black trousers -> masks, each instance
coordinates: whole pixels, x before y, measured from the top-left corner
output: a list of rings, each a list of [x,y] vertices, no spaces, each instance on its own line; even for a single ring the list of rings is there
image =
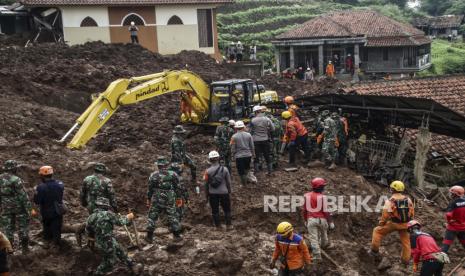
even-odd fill
[[[293,165],[295,164],[295,158],[297,150],[301,149],[304,151],[304,155],[305,161],[309,161],[310,159],[310,149],[308,141],[308,136],[307,134],[303,136],[298,136],[295,141],[295,144],[289,147],[289,163]]]
[[[58,217],[48,218],[43,218],[42,222],[43,226],[43,231],[44,239],[47,241],[52,241],[57,244],[59,245],[61,240],[61,233],[63,217],[61,216],[56,216]]]
[[[220,204],[225,215],[225,219],[226,225],[231,225],[231,207],[230,198],[229,194],[210,194],[209,197],[209,201],[212,211],[212,215],[215,226],[220,226],[220,221],[219,210]]]
[[[442,276],[442,272],[443,270],[444,264],[437,261],[423,261],[420,273],[420,276]]]
[[[131,35],[131,42],[134,44],[135,43],[139,44],[138,36],[137,35],[135,36]]]
[[[254,164],[259,164],[260,162],[260,158],[262,155],[265,160],[267,165],[271,164],[271,159],[270,152],[271,154],[270,142],[268,141],[256,141],[258,142],[254,142],[255,151],[255,155]]]
[[[302,268],[298,269],[292,270],[281,268],[279,271],[279,272],[278,276],[303,276],[304,274],[304,272]]]
[[[456,231],[446,230],[445,235],[441,249],[443,252],[447,253],[450,247],[450,246],[454,241],[456,237],[457,237],[459,241],[465,249],[465,231]]]
[[[247,171],[251,170],[250,169],[251,157],[244,157],[240,158],[236,158],[236,165],[238,172],[239,175],[246,175]]]
[[[6,250],[0,250],[0,273],[9,272],[8,261],[7,253]]]

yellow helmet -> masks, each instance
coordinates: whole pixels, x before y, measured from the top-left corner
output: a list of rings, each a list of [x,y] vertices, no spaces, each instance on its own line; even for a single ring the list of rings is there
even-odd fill
[[[403,192],[405,190],[405,186],[403,182],[401,181],[394,181],[390,184],[390,188],[398,192]]]
[[[283,119],[287,119],[286,120],[292,117],[292,113],[288,111],[283,111],[281,115]]]
[[[293,231],[293,226],[288,222],[282,222],[278,225],[277,229],[277,233],[281,235],[286,236]]]

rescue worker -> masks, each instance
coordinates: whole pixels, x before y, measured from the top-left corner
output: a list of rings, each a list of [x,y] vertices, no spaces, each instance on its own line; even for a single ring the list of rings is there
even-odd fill
[[[231,42],[227,49],[227,55],[229,59],[229,62],[235,62],[236,60],[236,46],[234,42]]]
[[[274,131],[271,134],[271,157],[273,168],[277,168],[279,165],[279,157],[281,145],[282,138],[284,134],[283,127],[281,121],[279,120],[269,112],[265,106],[262,108],[266,115],[271,121],[274,127]]]
[[[60,247],[61,243],[61,232],[63,220],[63,216],[66,211],[63,202],[64,186],[62,182],[53,178],[54,171],[51,166],[42,166],[39,170],[39,175],[41,179],[41,183],[36,187],[36,191],[34,197],[34,203],[40,206],[40,211],[42,219],[44,241],[53,243],[55,246]]]
[[[114,212],[118,212],[117,207],[116,199],[114,190],[110,179],[104,176],[104,175],[108,170],[104,164],[100,163],[94,163],[94,174],[88,176],[83,180],[83,184],[80,191],[80,196],[81,206],[88,208],[89,215],[92,214],[95,208],[95,203],[98,197],[103,197],[108,198],[110,205],[113,209]]]
[[[187,153],[186,147],[184,142],[186,131],[181,125],[176,125],[173,131],[173,135],[171,141],[171,163],[176,162],[181,164],[186,165],[190,168],[191,174],[191,182],[194,183],[196,182],[196,167],[194,162],[191,158]]]
[[[168,170],[170,171],[174,171],[178,176],[179,180],[175,194],[176,194],[176,210],[178,217],[179,223],[181,223],[182,219],[184,216],[188,202],[189,202],[189,194],[185,181],[183,177],[183,169],[181,164],[177,163],[171,163],[171,164]]]
[[[400,181],[394,181],[390,184],[390,188],[392,195],[389,200],[385,202],[379,222],[379,226],[374,228],[371,246],[369,253],[374,256],[379,256],[379,249],[382,239],[387,235],[393,232],[399,232],[400,240],[402,245],[401,258],[402,263],[406,265],[409,263],[411,252],[409,236],[407,229],[407,223],[414,218],[414,209],[412,201],[408,196],[404,195],[405,187],[404,183]]]
[[[250,132],[252,136],[254,144],[255,151],[254,166],[254,171],[257,172],[259,171],[260,159],[262,155],[265,161],[266,161],[268,174],[271,174],[273,169],[272,167],[271,154],[271,150],[269,141],[271,140],[271,134],[274,130],[274,126],[272,122],[263,112],[263,108],[260,106],[253,106],[253,112],[255,113],[255,117],[251,121],[249,126]]]
[[[323,195],[324,189],[327,183],[325,179],[317,177],[312,179],[311,182],[312,191],[304,195],[304,204],[302,210],[302,214],[308,230],[310,238],[312,253],[314,260],[321,260],[321,252],[320,247],[325,248],[330,247],[330,242],[328,238],[328,229],[334,230],[335,226],[331,218],[331,213],[328,211],[326,197]]]
[[[180,105],[182,116],[188,121],[192,121],[192,108],[191,103],[194,96],[192,91],[183,91],[181,94],[181,101]]]
[[[348,121],[347,114],[342,115],[341,117],[338,113],[339,122],[338,135],[338,144],[339,142],[338,152],[339,162],[346,166],[347,163],[347,156],[348,144],[349,126]]]
[[[8,259],[8,254],[12,254],[13,253],[13,249],[11,244],[7,237],[1,232],[0,233],[0,276],[10,276],[9,270]]]
[[[291,166],[295,166],[295,156],[298,149],[301,148],[304,152],[304,156],[306,164],[309,160],[310,156],[310,150],[308,144],[308,132],[301,122],[297,116],[292,116],[291,112],[285,110],[282,114],[282,118],[287,121],[286,124],[284,138],[283,140],[289,144],[289,163]]]
[[[281,264],[279,274],[283,276],[304,276],[304,268],[305,264],[310,265],[311,261],[311,256],[307,246],[303,237],[295,233],[292,225],[288,222],[281,222],[277,228],[277,234],[275,240],[275,247],[270,265],[270,269],[275,268],[277,260],[279,259]]]
[[[231,153],[230,142],[231,138],[234,133],[234,130],[230,126],[231,123],[227,117],[222,117],[219,121],[223,124],[216,128],[214,139],[219,153],[220,154],[222,163],[227,167],[230,172],[231,169]]]
[[[93,274],[94,275],[104,275],[113,270],[114,266],[118,260],[125,263],[132,273],[138,274],[142,271],[142,264],[136,264],[127,254],[115,238],[113,231],[115,226],[129,225],[134,218],[134,214],[130,213],[123,217],[120,216],[111,211],[112,208],[108,199],[104,197],[99,197],[95,202],[95,211],[87,218],[86,229],[89,233],[95,234],[95,243],[101,251],[102,257],[102,261]]]
[[[335,74],[335,69],[333,63],[332,65],[332,61],[329,61],[327,66],[326,69],[326,73],[327,77],[332,78],[334,78]]]
[[[16,161],[12,160],[7,160],[3,167],[4,173],[0,175],[0,224],[1,230],[12,244],[14,243],[14,233],[18,228],[18,234],[23,254],[28,253],[29,251],[29,224],[31,216],[37,216],[36,210],[32,209],[32,205],[24,188],[22,179],[16,175],[18,166]]]
[[[181,228],[176,211],[176,190],[178,189],[179,179],[178,175],[173,171],[168,170],[169,161],[163,156],[159,156],[155,164],[156,164],[159,169],[150,175],[148,183],[147,202],[147,206],[149,209],[147,227],[147,234],[146,239],[149,243],[153,243],[153,233],[155,229],[156,223],[161,214],[166,214],[171,227],[171,231],[176,239],[180,239]]]
[[[323,131],[320,135],[317,140],[318,144],[322,143],[322,151],[326,165],[329,170],[333,170],[337,167],[335,163],[337,156],[337,149],[339,145],[338,136],[338,132],[336,123],[331,116],[327,116],[324,120],[323,124],[324,126]]]
[[[236,58],[238,62],[242,61],[243,55],[244,47],[240,41],[238,41],[236,45]]]
[[[251,134],[245,131],[245,126],[243,121],[237,121],[235,124],[236,133],[232,136],[230,144],[231,144],[231,152],[235,159],[238,173],[242,184],[245,185],[247,184],[247,179],[249,175],[251,159],[255,154],[253,139]]]
[[[412,220],[407,223],[408,230],[410,234],[410,241],[412,253],[413,263],[413,271],[414,273],[418,272],[418,263],[422,261],[420,276],[442,276],[442,272],[445,262],[449,261],[447,254],[441,251],[433,237],[429,234],[421,231],[421,224],[416,220]]]
[[[456,237],[465,249],[465,191],[462,186],[454,186],[449,189],[449,195],[452,200],[447,208],[445,217],[447,222],[445,235],[442,246],[442,251],[447,253],[451,244],[452,244]]]
[[[220,154],[216,151],[211,151],[208,156],[208,160],[211,165],[205,172],[204,174],[206,202],[209,203],[212,210],[212,216],[215,227],[219,228],[221,225],[220,220],[219,209],[220,205],[224,212],[226,228],[229,230],[231,227],[231,205],[230,201],[231,187],[231,180],[230,173],[227,167],[222,166],[219,162]]]
[[[290,105],[294,104],[294,98],[291,96],[286,96],[283,101],[284,101],[285,107],[287,110],[290,106]]]
[[[139,44],[138,36],[138,32],[139,30],[137,26],[136,27],[135,22],[131,22],[129,27],[128,29],[130,33],[131,43],[134,44]]]

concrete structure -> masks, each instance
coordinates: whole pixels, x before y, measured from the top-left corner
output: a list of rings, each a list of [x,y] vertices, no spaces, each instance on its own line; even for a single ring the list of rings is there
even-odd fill
[[[281,71],[287,68],[308,67],[314,67],[320,75],[324,74],[326,65],[331,61],[335,66],[337,74],[353,74],[354,80],[358,78],[357,72],[359,67],[367,74],[390,74],[398,77],[403,74],[414,73],[429,68],[431,64],[431,58],[430,54],[431,40],[425,37],[424,33],[410,26],[396,21],[371,10],[360,10],[358,11],[348,11],[332,13],[315,18],[302,24],[296,28],[277,36],[272,42],[276,49],[275,55],[277,68]],[[348,70],[347,64],[351,62],[353,65],[352,70]]]
[[[162,54],[174,54],[184,50],[195,50],[202,51],[213,56],[219,57],[217,28],[216,23],[216,9],[218,5],[232,2],[233,0],[105,0],[98,1],[85,0],[24,0],[20,3],[32,10],[41,10],[49,8],[56,8],[61,13],[62,29],[65,42],[71,45],[100,40],[106,43],[130,43],[129,24],[133,21],[139,29],[138,36],[140,44],[150,50]]]
[[[445,16],[415,18],[412,22],[412,25],[422,30],[428,35],[436,37],[447,37],[450,35],[455,37],[459,35],[459,29],[462,24],[465,24],[464,15],[443,15]]]

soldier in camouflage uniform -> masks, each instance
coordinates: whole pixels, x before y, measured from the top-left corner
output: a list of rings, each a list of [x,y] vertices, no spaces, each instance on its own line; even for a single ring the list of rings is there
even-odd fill
[[[14,238],[14,233],[17,227],[21,246],[23,253],[28,253],[29,233],[29,227],[30,215],[36,213],[32,209],[31,203],[24,188],[22,179],[15,175],[17,171],[17,162],[13,160],[7,160],[3,166],[4,173],[0,175],[0,226],[2,231],[13,244]]]
[[[186,147],[184,141],[184,137],[186,130],[180,125],[176,125],[173,131],[173,136],[171,140],[171,162],[174,162],[186,165],[190,168],[191,172],[191,180],[194,184],[196,180],[196,168],[195,164],[186,151]]]
[[[109,272],[112,271],[118,259],[126,264],[133,274],[138,274],[141,272],[142,266],[141,264],[136,264],[127,254],[123,249],[114,236],[113,231],[115,225],[120,226],[129,225],[135,216],[130,212],[126,217],[122,217],[109,210],[111,208],[108,198],[100,197],[95,200],[94,210],[87,220],[86,229],[89,233],[95,233],[95,242],[102,253],[102,262],[97,268],[93,275],[104,275]]]
[[[83,184],[80,191],[80,198],[82,206],[87,208],[90,214],[92,214],[95,208],[95,202],[99,197],[103,197],[108,199],[112,208],[114,212],[117,212],[117,206],[116,202],[115,193],[112,185],[111,180],[103,175],[107,170],[106,166],[100,163],[96,163],[94,167],[94,174],[88,176],[84,179]]]
[[[158,170],[150,175],[148,184],[147,203],[149,207],[146,241],[151,243],[153,240],[153,234],[156,222],[162,213],[166,213],[171,226],[171,230],[175,238],[180,238],[181,228],[176,211],[176,190],[178,189],[179,179],[178,175],[173,171],[168,170],[169,161],[164,157],[161,156],[157,159],[156,163]]]
[[[323,139],[322,150],[323,154],[326,164],[330,164],[328,169],[332,170],[336,168],[335,162],[337,157],[337,127],[336,122],[329,115],[324,121]]]
[[[183,217],[189,200],[189,195],[184,178],[183,177],[183,169],[181,164],[177,163],[172,163],[169,168],[168,171],[173,171],[177,174],[179,178],[179,182],[177,186],[177,188],[175,192],[176,196],[176,210],[178,217],[179,223],[181,223]]]
[[[230,141],[232,136],[235,133],[233,128],[231,128],[231,122],[234,127],[234,121],[230,122],[227,117],[224,117],[219,120],[223,124],[217,127],[215,133],[214,139],[219,153],[220,155],[220,159],[230,172],[231,170],[231,152]]]
[[[332,119],[335,121],[337,134],[337,142],[338,140],[337,146],[337,150],[338,154],[337,155],[337,159],[339,163],[345,163],[344,159],[346,158],[346,151],[347,139],[345,131],[345,127],[341,117],[337,112],[333,112],[331,115]]]
[[[273,168],[277,168],[279,164],[279,157],[282,139],[284,135],[283,125],[282,125],[281,121],[274,116],[268,110],[266,107],[263,107],[267,117],[271,120],[274,127],[274,131],[271,134],[271,155]]]

